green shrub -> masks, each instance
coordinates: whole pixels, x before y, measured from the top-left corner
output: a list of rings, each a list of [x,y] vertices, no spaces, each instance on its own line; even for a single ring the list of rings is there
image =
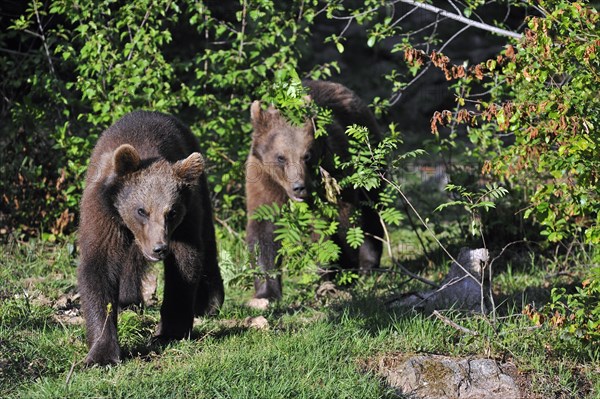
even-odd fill
[[[590,272],[590,277],[584,281],[580,287],[576,287],[576,292],[572,294],[567,294],[565,288],[552,288],[552,302],[547,306],[550,313],[550,323],[555,327],[561,328],[564,332],[572,337],[589,345],[597,343],[600,338],[600,267],[593,267]]]
[[[546,16],[530,18],[524,37],[514,46],[510,45],[495,58],[461,71],[464,76],[456,86],[458,108],[454,111],[437,112],[432,119],[432,129],[437,132],[438,126],[456,123],[469,124],[468,133],[480,160],[485,160],[484,170],[510,183],[513,189],[529,194],[524,217],[533,217],[543,228],[541,233],[551,242],[569,242],[582,241],[589,245],[593,265],[585,282],[573,295],[560,288],[553,289],[550,310],[555,311],[552,324],[582,343],[597,341],[600,323],[598,258],[594,259],[594,246],[600,243],[600,137],[598,129],[600,122],[600,60],[597,53],[600,45],[600,15],[596,9],[584,2],[567,2],[560,0],[547,0],[538,4]],[[457,70],[444,56],[432,54],[430,58],[442,71]],[[471,96],[482,82],[490,95],[484,101]],[[475,108],[466,107],[474,101]]]
[[[530,18],[524,38],[514,46],[510,45],[496,58],[462,71],[465,76],[457,87],[457,101],[459,106],[455,112],[437,112],[432,119],[432,129],[437,132],[437,126],[456,122],[469,124],[469,137],[475,146],[475,153],[483,154],[484,170],[508,181],[517,189],[529,194],[530,207],[525,211],[525,217],[534,217],[543,227],[542,233],[552,242],[573,240],[581,235],[587,243],[600,244],[600,146],[600,137],[597,127],[600,122],[600,105],[598,72],[600,65],[596,50],[600,44],[600,16],[595,9],[581,2],[568,2],[553,0],[539,2],[547,16]],[[447,58],[432,54],[432,61],[445,71],[462,67],[451,66]],[[482,83],[489,92],[489,98],[484,100],[474,99],[472,89]],[[466,107],[474,101],[475,108]]]

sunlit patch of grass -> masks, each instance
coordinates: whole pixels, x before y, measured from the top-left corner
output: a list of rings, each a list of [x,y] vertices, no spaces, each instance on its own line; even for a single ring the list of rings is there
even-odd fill
[[[197,319],[191,339],[158,345],[151,340],[158,319],[162,291],[159,277],[158,302],[146,308],[122,311],[119,320],[119,336],[124,358],[121,364],[106,368],[84,368],[81,363],[87,352],[83,325],[68,325],[56,319],[52,301],[75,288],[75,259],[66,244],[51,246],[39,242],[15,245],[5,254],[0,274],[0,396],[11,398],[61,398],[66,397],[233,398],[280,397],[318,398],[379,398],[394,397],[379,377],[363,369],[364,360],[388,353],[433,353],[456,356],[483,357],[512,361],[531,383],[531,391],[543,397],[593,397],[600,383],[598,375],[599,353],[579,351],[557,333],[535,323],[523,314],[516,301],[503,303],[504,310],[494,315],[472,315],[456,312],[441,312],[439,316],[389,309],[388,300],[411,290],[430,289],[392,270],[362,277],[343,289],[347,294],[336,299],[316,297],[314,290],[291,279],[284,280],[284,299],[264,311],[248,308],[244,302],[252,296],[251,285],[238,284],[227,288],[227,299],[218,317]],[[547,269],[539,261],[527,265],[509,266],[498,272],[493,289],[506,297],[524,294],[526,287],[547,285]],[[263,316],[269,324],[263,329],[249,328],[248,319]],[[447,264],[428,268],[427,275],[435,279],[444,275]]]

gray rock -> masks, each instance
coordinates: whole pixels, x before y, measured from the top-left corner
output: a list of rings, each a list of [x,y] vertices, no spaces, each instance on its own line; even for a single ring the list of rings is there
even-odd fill
[[[505,370],[513,366],[508,364],[500,365],[495,361],[490,359],[457,359],[449,357],[436,355],[429,355],[425,356],[414,356],[400,363],[381,360],[379,366],[379,374],[385,377],[387,383],[405,397],[415,399],[516,399],[521,397],[517,383]]]

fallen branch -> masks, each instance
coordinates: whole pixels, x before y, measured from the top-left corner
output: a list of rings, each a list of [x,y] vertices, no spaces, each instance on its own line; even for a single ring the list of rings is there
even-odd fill
[[[488,250],[483,248],[475,249],[462,248],[458,256],[458,262],[453,262],[448,273],[442,281],[438,289],[410,294],[392,302],[390,306],[398,308],[407,308],[424,311],[426,313],[431,313],[436,310],[443,309],[451,309],[488,314],[490,299],[485,289],[486,265],[488,261]],[[469,272],[463,271],[464,266]]]

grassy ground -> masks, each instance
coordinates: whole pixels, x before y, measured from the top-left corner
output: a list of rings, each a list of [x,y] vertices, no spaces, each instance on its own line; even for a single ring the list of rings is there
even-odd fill
[[[445,313],[448,318],[480,335],[465,334],[434,317],[411,313],[395,313],[386,308],[386,301],[409,290],[423,288],[399,274],[387,273],[362,279],[338,298],[315,298],[312,290],[302,290],[287,281],[284,301],[263,312],[243,306],[251,294],[249,287],[228,288],[226,304],[218,318],[198,319],[192,339],[161,346],[153,345],[150,340],[158,315],[158,303],[139,312],[127,311],[121,314],[119,328],[125,359],[119,366],[105,368],[84,368],[81,363],[86,353],[83,327],[77,313],[78,300],[75,291],[75,256],[71,243],[52,245],[33,241],[0,246],[0,398],[384,398],[398,397],[369,366],[381,356],[397,353],[433,353],[461,356],[480,356],[513,362],[520,371],[530,397],[551,398],[600,398],[599,352],[571,345],[558,334],[543,327],[538,328],[521,312],[524,302],[543,301],[548,287],[572,282],[570,277],[548,277],[550,269],[533,256],[500,269],[495,279],[499,303],[499,318],[495,321],[485,317]],[[263,315],[269,323],[266,328],[250,327],[250,320]],[[429,277],[436,279],[444,273],[443,269],[431,269]]]

